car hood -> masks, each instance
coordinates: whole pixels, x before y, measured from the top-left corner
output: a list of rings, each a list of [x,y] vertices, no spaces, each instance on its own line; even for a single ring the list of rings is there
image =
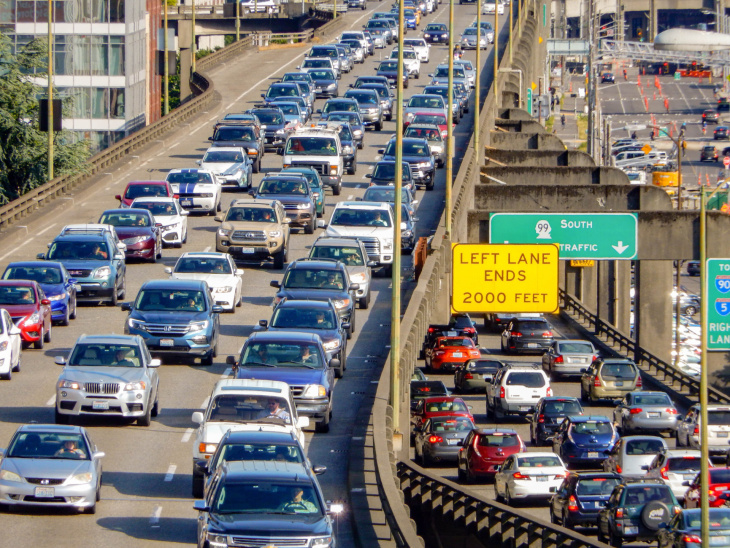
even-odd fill
[[[402,160],[410,164],[416,164],[428,162],[433,158],[429,156],[415,156],[403,154]],[[385,155],[382,158],[383,161],[394,161],[396,156]]]
[[[202,441],[206,443],[219,443],[224,435],[229,431],[244,432],[262,431],[271,432],[293,432],[293,425],[274,424],[270,421],[266,423],[250,421],[246,423],[238,422],[207,422],[203,428]]]
[[[228,514],[224,515],[211,513],[207,530],[229,535],[270,538],[307,535],[325,536],[331,534],[332,530],[329,521],[325,516],[319,515],[309,516],[305,514],[287,515],[263,514],[259,513],[251,514]]]
[[[93,382],[97,383],[116,382],[120,383],[134,381],[141,379],[145,377],[145,369],[140,367],[122,367],[92,366],[66,366],[62,372],[61,377],[67,380],[72,380],[78,382]]]
[[[240,170],[245,170],[245,162],[202,162],[200,168],[206,170],[208,170],[215,174],[232,174]],[[222,147],[224,143],[217,143]],[[231,146],[230,144],[225,146]]]
[[[206,281],[209,287],[221,287],[234,285],[237,283],[236,276],[229,274],[196,273],[172,273],[170,276],[171,279],[194,280]]]
[[[325,301],[329,299],[345,299],[350,297],[349,292],[342,290],[318,289],[295,289],[283,288],[277,293],[277,297],[282,298],[298,300],[314,300]]]
[[[63,264],[69,271],[73,270],[84,269],[89,269],[94,270],[103,266],[107,266],[110,264],[106,261],[94,260],[62,259],[57,259],[53,259]]]
[[[323,369],[309,369],[305,367],[289,366],[279,366],[275,367],[261,366],[253,366],[249,365],[238,366],[237,379],[249,379],[272,380],[284,381],[290,385],[322,384],[324,375]]]
[[[115,227],[115,231],[117,234],[120,240],[123,240],[135,237],[144,236],[153,236],[152,228],[148,227]]]
[[[386,232],[393,232],[392,227],[371,227],[367,226],[363,227],[361,226],[357,227],[353,226],[340,226],[342,225],[335,226],[329,225],[326,230],[326,235],[335,237],[338,236],[350,236],[365,237],[372,236],[376,237]]]
[[[50,284],[38,283],[43,290],[47,297],[53,296],[64,293],[66,290],[64,284]],[[1,306],[4,308],[6,306]]]
[[[217,183],[207,182],[195,182],[191,183],[170,183],[171,187],[175,193],[188,194],[192,194],[206,192],[210,192],[211,187],[217,186]]]
[[[274,194],[257,194],[255,197],[259,199],[270,200],[280,200],[284,199],[288,202],[293,203],[309,203],[313,200],[307,195],[293,194],[278,193]]]
[[[151,323],[174,324],[186,324],[193,321],[204,321],[210,319],[208,312],[195,312],[174,310],[172,311],[142,311],[134,309],[130,314],[130,318]]]
[[[0,305],[0,308],[7,310],[11,317],[23,317],[31,314],[37,311],[38,309],[36,304],[29,305]]]
[[[18,458],[5,458],[2,462],[2,469],[11,470],[23,477],[57,479],[64,479],[76,474],[90,471],[91,467],[91,461],[87,460],[65,459],[56,459],[40,458],[36,459]]]

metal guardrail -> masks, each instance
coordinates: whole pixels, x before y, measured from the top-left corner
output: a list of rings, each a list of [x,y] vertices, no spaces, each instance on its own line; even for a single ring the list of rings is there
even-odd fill
[[[446,514],[451,524],[467,531],[479,541],[488,546],[495,545],[507,547],[523,546],[533,548],[605,548],[605,544],[560,526],[549,523],[533,517],[526,519],[525,514],[503,504],[489,500],[475,493],[465,492],[461,486],[441,478],[435,479],[415,464],[402,462],[397,464],[397,473],[401,489],[405,496],[405,501],[410,507],[417,506],[427,514],[433,513],[436,508],[446,508],[443,513],[439,512],[433,519],[437,522],[439,515]]]
[[[686,374],[672,365],[658,358],[638,345],[634,340],[603,320],[594,313],[586,308],[580,300],[560,289],[560,297],[562,301],[562,311],[577,322],[590,330],[598,339],[619,352],[633,359],[641,370],[656,381],[665,385],[676,394],[696,404],[699,395],[699,380]],[[730,397],[717,389],[710,387],[709,392],[709,402],[717,404],[730,404]]]

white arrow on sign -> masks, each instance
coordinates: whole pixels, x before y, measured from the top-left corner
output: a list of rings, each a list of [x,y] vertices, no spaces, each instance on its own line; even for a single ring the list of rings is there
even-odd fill
[[[622,254],[625,250],[629,248],[629,245],[623,245],[623,241],[619,241],[617,245],[612,245],[613,249],[615,249],[618,254]]]

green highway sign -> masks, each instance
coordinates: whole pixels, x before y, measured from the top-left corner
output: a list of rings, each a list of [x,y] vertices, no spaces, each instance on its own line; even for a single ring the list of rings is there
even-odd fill
[[[508,243],[513,244],[546,243],[558,244],[560,248],[560,259],[604,259],[609,260],[624,259],[628,260],[636,258],[637,248],[638,216],[634,213],[587,213],[583,214],[561,213],[491,213],[490,218],[489,243]]]
[[[706,336],[707,351],[730,351],[730,259],[707,259],[705,268],[706,276],[706,301],[701,304],[707,307],[707,332]]]

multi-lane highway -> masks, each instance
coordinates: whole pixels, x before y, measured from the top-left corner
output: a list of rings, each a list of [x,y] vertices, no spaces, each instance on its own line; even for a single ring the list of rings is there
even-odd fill
[[[233,314],[223,314],[218,356],[213,366],[166,363],[160,370],[160,413],[149,428],[103,421],[84,421],[100,450],[106,452],[101,498],[96,515],[78,515],[47,510],[25,510],[0,514],[5,539],[37,546],[75,547],[80,545],[116,547],[193,544],[196,538],[196,516],[191,499],[192,413],[203,408],[215,382],[230,373],[225,364],[225,355],[236,354],[259,319],[269,319],[273,294],[269,281],[281,278],[282,271],[271,270],[269,264],[244,266],[244,305]],[[257,102],[270,83],[286,71],[296,70],[308,47],[247,53],[209,71],[221,99],[218,105],[140,156],[138,164],[116,172],[94,187],[68,195],[52,215],[42,213],[26,220],[27,236],[16,241],[0,241],[0,269],[11,261],[34,259],[66,223],[95,222],[101,212],[118,204],[114,198],[130,180],[161,180],[171,168],[194,167],[205,151],[214,121],[230,111],[242,111]],[[390,337],[390,279],[376,277],[371,308],[357,311],[358,331],[349,345],[348,371],[336,384],[331,432],[324,434],[307,433],[307,451],[312,462],[329,467],[320,479],[326,498],[348,501],[346,474],[353,424],[365,386],[371,382],[372,372],[383,362],[388,350],[382,342]],[[78,317],[69,327],[54,326],[51,343],[42,350],[24,350],[21,373],[0,385],[0,447],[4,447],[17,427],[30,421],[53,422],[55,382],[60,371],[53,358],[67,353],[81,333],[122,333],[126,315],[119,307],[80,305]],[[172,265],[183,251],[214,250],[216,225],[210,216],[189,216],[188,242],[180,249],[165,249],[159,264],[129,264],[127,272],[127,300],[132,300],[145,280],[165,277],[164,268]],[[378,159],[377,152],[396,130],[395,117],[379,132],[368,131],[359,158],[358,175],[346,177],[342,194],[336,198],[328,192],[326,200],[329,213],[337,200],[358,198],[368,184],[365,175]],[[439,169],[434,192],[418,191],[418,237],[432,233],[443,209],[444,169]],[[412,81],[406,95],[416,93],[429,83],[427,73],[448,55],[445,46],[435,46],[419,80]],[[341,91],[359,75],[374,73],[380,59],[390,54],[390,48],[378,51],[341,80]],[[348,28],[359,29],[373,11],[388,11],[390,4],[369,2],[367,11],[345,14]],[[306,255],[319,230],[311,237],[298,232],[291,238],[290,259]],[[456,7],[456,28],[459,33],[476,18],[476,4]],[[471,120],[466,118],[454,130],[457,162],[471,132]],[[253,177],[256,185],[264,174],[281,168],[281,157],[270,153],[264,157],[262,173]],[[339,528],[339,546],[354,546],[347,510]],[[448,22],[448,10],[443,4],[421,23],[421,28],[430,21]],[[410,258],[405,258],[402,272],[406,290],[412,274]],[[226,191],[223,202],[225,206],[238,195]],[[473,50],[465,58],[476,59]]]

